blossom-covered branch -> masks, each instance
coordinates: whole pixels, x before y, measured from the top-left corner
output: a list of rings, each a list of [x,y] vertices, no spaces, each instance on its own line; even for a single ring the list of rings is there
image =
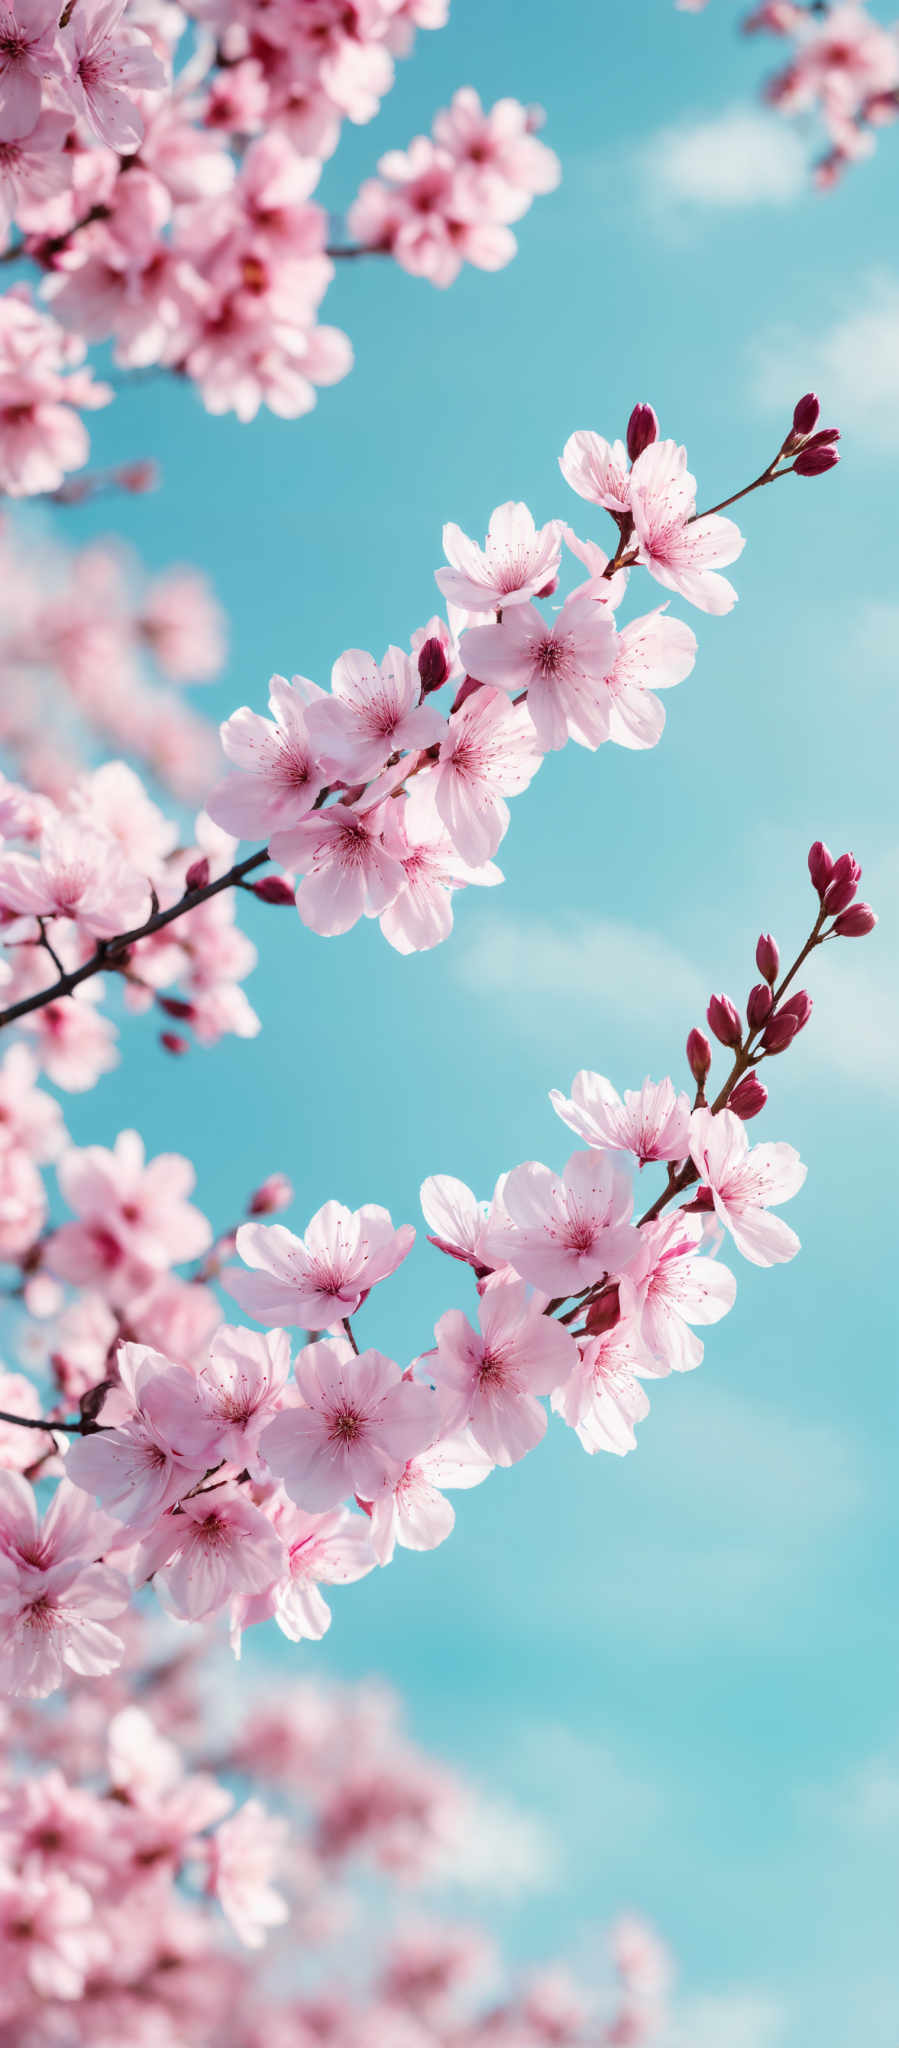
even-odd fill
[[[235,1647],[245,1629],[272,1618],[291,1641],[321,1638],[331,1619],[321,1585],[351,1582],[390,1562],[398,1545],[428,1551],[446,1539],[456,1518],[446,1491],[475,1486],[536,1448],[547,1431],[546,1400],[590,1452],[627,1453],[649,1408],[644,1381],[699,1366],[704,1348],[696,1329],[715,1324],[734,1304],[736,1278],[715,1256],[726,1232],[742,1256],[761,1268],[792,1259],[800,1240],[774,1209],[801,1189],[807,1171],[789,1143],[750,1144],[746,1128],[768,1099],[758,1068],[785,1052],[810,1020],[811,996],[793,986],[804,962],[830,940],[867,935],[877,920],[858,896],[859,863],[816,842],[808,861],[819,907],[806,941],[783,976],[774,938],[761,934],[744,1019],[729,996],[712,995],[706,1016],[711,1034],[733,1057],[709,1104],[712,1043],[697,1027],[686,1040],[694,1101],[669,1078],[620,1096],[606,1077],[584,1070],[552,1106],[582,1143],[560,1173],[532,1159],[501,1175],[489,1204],[444,1174],[425,1181],[421,1202],[433,1245],[471,1268],[477,1291],[477,1324],[456,1308],[437,1317],[433,1345],[405,1367],[360,1338],[353,1321],[410,1253],[416,1232],[373,1204],[354,1212],[327,1200],[301,1235],[262,1220],[291,1201],[290,1186],[276,1175],[251,1199],[248,1221],[218,1237],[191,1201],[194,1168],[174,1154],[147,1162],[137,1133],[123,1132],[113,1148],[66,1149],[58,1107],[36,1087],[26,1051],[14,1046],[0,1072],[0,1257],[18,1268],[26,1311],[50,1323],[45,1352],[67,1445],[32,1381],[0,1377],[0,1459],[21,1476],[0,1492],[0,1637],[11,1691],[49,1693],[68,1668],[102,1674],[116,1667],[123,1641],[107,1627],[150,1582],[166,1609],[195,1624],[227,1610]],[[665,1169],[662,1187],[636,1222],[628,1160]],[[53,1158],[70,1220],[50,1229],[39,1163]],[[56,1470],[61,1478],[40,1537],[26,1480]],[[216,1281],[263,1330],[223,1323]],[[291,1329],[315,1333],[292,1360]]]

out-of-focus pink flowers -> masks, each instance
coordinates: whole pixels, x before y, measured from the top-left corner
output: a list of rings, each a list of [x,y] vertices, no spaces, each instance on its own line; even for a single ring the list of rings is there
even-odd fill
[[[113,1298],[125,1287],[141,1286],[177,1261],[198,1256],[212,1241],[208,1220],[185,1199],[194,1187],[195,1173],[189,1161],[177,1154],[162,1154],[147,1163],[142,1141],[135,1131],[121,1132],[111,1151],[97,1146],[67,1151],[57,1170],[61,1193],[78,1220],[64,1224],[54,1233],[50,1250],[51,1267],[61,1278],[109,1289]]]
[[[80,413],[106,404],[113,395],[108,386],[95,382],[89,370],[82,367],[86,345],[75,336],[67,336],[55,319],[33,306],[27,286],[21,284],[0,297],[0,492],[17,497],[58,490],[68,472],[82,468],[89,456],[89,440]]]
[[[85,1676],[101,1676],[116,1667],[124,1646],[107,1624],[121,1615],[129,1600],[127,1584],[120,1574],[95,1560],[108,1541],[108,1526],[74,1487],[60,1485],[41,1524],[38,1518],[33,1488],[17,1474],[0,1471],[0,1642],[3,1646],[5,1690],[30,1697],[46,1695],[59,1686],[67,1669]]]

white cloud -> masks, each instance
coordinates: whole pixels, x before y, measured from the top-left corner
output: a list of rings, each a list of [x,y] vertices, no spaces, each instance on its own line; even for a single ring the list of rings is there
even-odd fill
[[[854,430],[885,450],[894,451],[899,445],[899,279],[889,272],[871,274],[855,292],[850,310],[839,314],[831,326],[811,329],[773,328],[756,344],[754,380],[756,396],[763,408],[780,413],[797,390],[815,388],[825,393],[828,413],[844,429]]]
[[[640,152],[639,167],[648,203],[654,208],[703,206],[729,210],[763,204],[783,204],[794,199],[806,186],[808,173],[804,147],[791,127],[754,108],[737,104],[710,119],[680,121],[653,134]]]
[[[738,1990],[698,1997],[683,2004],[673,2029],[665,2035],[662,2048],[778,2048],[784,2037],[787,2014],[782,2005],[764,1993],[753,1990]]]
[[[541,996],[556,1005],[563,990],[565,1006],[585,1004],[607,1016],[622,1016],[633,1022],[657,1021],[661,990],[671,1012],[704,1009],[708,993],[702,973],[674,946],[659,935],[615,920],[578,917],[541,920],[498,914],[483,920],[457,956],[456,968],[461,980],[485,994],[507,995],[530,1003]]]

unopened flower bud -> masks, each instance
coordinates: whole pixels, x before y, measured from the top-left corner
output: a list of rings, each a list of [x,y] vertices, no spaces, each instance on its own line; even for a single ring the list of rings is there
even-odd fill
[[[711,1066],[712,1050],[708,1039],[697,1028],[690,1030],[686,1044],[686,1058],[692,1074],[699,1087],[703,1087]]]
[[[633,409],[627,427],[627,450],[631,462],[635,462],[641,453],[657,440],[659,428],[658,418],[652,406],[647,403],[638,403]]]
[[[108,1395],[115,1383],[109,1379],[104,1379],[81,1395],[79,1402],[79,1411],[84,1434],[92,1434],[91,1425],[95,1424],[102,1410]]]
[[[585,1323],[586,1330],[591,1336],[601,1335],[613,1328],[620,1319],[620,1291],[617,1283],[613,1283],[591,1304],[587,1312]]]
[[[862,871],[860,865],[851,853],[840,855],[834,864],[830,878],[822,898],[823,907],[828,914],[835,916],[847,908],[856,895]]]
[[[192,862],[188,868],[185,877],[185,891],[191,891],[202,889],[208,884],[210,877],[210,862],[206,856],[201,856]]]
[[[804,439],[815,431],[820,414],[820,403],[816,393],[810,392],[800,398],[794,409],[793,420],[793,432]]]
[[[449,674],[449,665],[443,644],[436,636],[424,641],[418,655],[418,672],[423,696],[442,688]]]
[[[451,707],[451,712],[457,712],[472,694],[483,687],[479,679],[466,675],[461,684]]]
[[[160,1034],[160,1042],[167,1051],[174,1055],[182,1055],[190,1051],[190,1042],[184,1037],[171,1031],[166,1031]]]
[[[813,477],[821,475],[836,465],[840,459],[838,451],[831,444],[813,448],[809,447],[799,451],[794,460],[793,467],[794,473],[806,477]]]
[[[813,435],[806,444],[805,453],[820,447],[824,447],[834,444],[841,439],[841,430],[835,427],[821,430]]]
[[[775,983],[779,969],[779,950],[771,934],[762,934],[758,939],[755,956],[757,966],[765,981],[771,986]]]
[[[803,1029],[807,1023],[812,1013],[813,1003],[812,998],[806,990],[798,990],[780,1005],[779,1015],[789,1015],[795,1018],[797,1031]]]
[[[195,1013],[194,1005],[188,1000],[158,994],[157,999],[158,1007],[169,1017],[182,1021],[191,1021]]]
[[[247,1212],[251,1217],[276,1213],[288,1207],[293,1200],[294,1192],[291,1182],[284,1173],[273,1173],[252,1193],[247,1206]]]
[[[161,481],[161,472],[158,464],[152,458],[127,464],[116,471],[116,480],[119,486],[130,494],[140,495],[157,489]]]
[[[754,1074],[747,1074],[736,1086],[728,1099],[727,1107],[743,1121],[751,1120],[762,1110],[768,1098],[768,1091]]]
[[[723,1044],[735,1049],[741,1045],[743,1033],[742,1020],[735,1006],[726,995],[712,995],[707,1010],[707,1020],[714,1035]]]
[[[747,1000],[747,1021],[751,1031],[755,1032],[765,1023],[772,1006],[772,997],[771,990],[767,982],[761,982],[753,987]]]
[[[834,862],[833,857],[824,842],[817,841],[813,844],[808,853],[808,865],[811,882],[821,898],[833,874]]]
[[[867,935],[874,927],[878,920],[870,905],[864,902],[855,902],[836,918],[833,929],[836,935],[857,937]]]
[[[261,901],[274,905],[293,906],[295,902],[295,892],[282,876],[267,876],[253,883],[252,890]]]
[[[762,1045],[766,1053],[770,1055],[781,1053],[790,1045],[799,1028],[796,1017],[788,1011],[782,1011],[770,1018],[762,1036]]]

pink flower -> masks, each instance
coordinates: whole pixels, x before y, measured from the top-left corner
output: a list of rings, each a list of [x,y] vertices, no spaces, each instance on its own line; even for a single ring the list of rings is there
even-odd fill
[[[110,1524],[93,1510],[73,1486],[61,1482],[40,1525],[33,1488],[17,1474],[0,1471],[0,1644],[3,1650],[6,1690],[30,1697],[43,1697],[62,1684],[67,1670],[82,1676],[102,1676],[116,1667],[123,1654],[123,1643],[106,1625],[128,1606],[128,1586],[118,1573],[94,1561],[107,1543]]]
[[[461,636],[460,655],[469,673],[512,694],[520,690],[527,691],[527,706],[542,750],[561,748],[569,737],[593,750],[609,735],[608,696],[603,683],[615,660],[615,629],[607,608],[589,598],[576,595],[569,597],[552,622],[546,620],[532,603],[514,606],[499,623],[470,629]]]
[[[464,87],[454,93],[450,108],[438,111],[433,120],[433,134],[438,144],[450,152],[460,167],[460,184],[472,210],[501,221],[517,220],[527,209],[533,196],[549,193],[558,185],[562,171],[555,153],[537,139],[533,129],[543,121],[543,111],[507,97],[485,110],[474,88]]]
[[[716,571],[738,559],[746,542],[734,521],[713,514],[695,518],[696,484],[686,468],[686,451],[670,440],[658,440],[649,445],[636,460],[631,473],[629,503],[639,548],[638,558],[661,584],[678,592],[703,611],[717,615],[728,612],[736,601],[736,593],[730,583]]]
[[[67,472],[82,467],[89,457],[89,439],[79,411],[107,404],[113,395],[109,386],[95,383],[89,370],[77,367],[84,361],[85,342],[77,336],[67,336],[57,321],[33,305],[27,285],[13,287],[0,298],[0,491],[16,497],[58,490]]]
[[[153,50],[149,37],[140,29],[122,23],[126,0],[78,0],[62,33],[63,47],[72,71],[66,76],[66,87],[75,108],[103,144],[125,155],[136,150],[142,139],[145,125],[129,91],[161,90],[166,84],[166,71]]]
[[[482,689],[468,697],[460,709],[451,715],[435,767],[417,775],[412,783],[406,814],[407,831],[422,839],[435,836],[435,823],[443,824],[462,859],[475,868],[492,859],[509,825],[509,812],[504,796],[516,794],[528,786],[540,764],[541,757],[526,706],[512,707],[499,690]]]
[[[26,1472],[41,1454],[37,1432],[0,1421],[0,1468],[10,1471]],[[0,1369],[0,1407],[5,1413],[36,1419],[42,1414],[42,1408],[37,1390],[32,1381],[19,1374]],[[51,1450],[53,1439],[48,1437],[43,1440],[45,1450]]]
[[[82,1998],[86,1979],[107,1956],[107,1945],[96,1922],[94,1902],[88,1891],[61,1872],[41,1876],[29,1871],[0,1871],[0,1940],[4,1963],[4,1999],[14,2000],[17,1979],[24,1979],[38,2009],[56,2001],[71,2005]]]
[[[647,1079],[639,1091],[626,1090],[623,1101],[606,1078],[582,1069],[573,1080],[571,1100],[566,1098],[557,1090],[550,1091],[550,1099],[557,1114],[588,1146],[632,1152],[641,1167],[652,1160],[683,1160],[688,1156],[690,1140],[690,1100],[685,1093],[676,1094],[670,1078],[656,1084]]]
[[[580,1357],[565,1384],[552,1395],[552,1407],[576,1433],[584,1448],[592,1454],[602,1450],[621,1456],[636,1446],[634,1424],[646,1418],[650,1404],[636,1374],[652,1368],[636,1328],[623,1320],[610,1331],[579,1344]]]
[[[113,1516],[138,1531],[148,1529],[165,1510],[179,1501],[217,1460],[216,1425],[202,1406],[195,1374],[140,1343],[123,1343],[115,1354],[120,1385],[108,1396],[103,1408],[103,1428],[73,1441],[65,1468],[74,1485],[96,1496]]]
[[[242,1942],[253,1949],[263,1945],[270,1927],[282,1925],[290,1918],[286,1902],[272,1887],[270,1880],[285,1858],[289,1833],[288,1820],[270,1816],[256,1799],[250,1799],[218,1828],[211,1843],[211,1881],[224,1913]]]
[[[495,509],[491,518],[483,551],[454,524],[448,522],[443,528],[443,545],[450,567],[436,570],[435,579],[446,600],[468,611],[485,611],[515,607],[553,583],[558,575],[561,555],[561,528],[555,520],[538,530],[526,505],[511,501]]]
[[[47,1214],[47,1199],[42,1179],[29,1155],[16,1147],[0,1147],[0,1261],[16,1262],[28,1252],[38,1239]]]
[[[629,1224],[633,1203],[629,1180],[607,1155],[576,1151],[559,1176],[540,1163],[528,1162],[510,1172],[498,1189],[500,1211],[489,1232],[488,1242],[492,1253],[506,1260],[524,1279],[547,1292],[567,1299],[608,1274],[620,1273],[630,1264],[639,1247],[638,1232]]]
[[[31,1034],[40,1066],[54,1085],[72,1092],[83,1092],[93,1087],[102,1074],[114,1068],[118,1062],[115,1026],[95,1008],[99,999],[100,983],[94,980],[79,989],[76,995],[45,1006],[23,1020],[23,1027]]]
[[[464,1183],[449,1175],[432,1175],[422,1183],[420,1194],[421,1205],[432,1234],[428,1240],[443,1252],[477,1269],[486,1270],[490,1263],[486,1246],[491,1210],[489,1203],[479,1203],[473,1193]]]
[[[269,701],[272,716],[269,720],[242,706],[221,727],[221,743],[233,769],[207,799],[206,810],[216,823],[239,838],[264,838],[298,824],[312,809],[325,784],[317,753],[309,732],[307,717],[310,704],[324,695],[316,685],[297,675],[289,682],[277,674],[271,678]]]
[[[248,1467],[257,1477],[258,1441],[262,1428],[278,1411],[290,1371],[290,1344],[285,1331],[276,1328],[269,1336],[245,1329],[220,1325],[212,1340],[208,1358],[197,1375],[199,1398],[216,1431],[216,1455],[239,1468]]]
[[[71,158],[63,147],[72,126],[72,116],[52,110],[45,110],[28,134],[15,140],[3,136],[2,77],[0,72],[0,231],[26,209],[65,190],[71,179]]]
[[[96,1146],[69,1150],[60,1162],[57,1175],[61,1194],[79,1221],[65,1224],[54,1233],[48,1251],[48,1265],[61,1278],[112,1288],[148,1282],[157,1273],[200,1254],[208,1248],[212,1235],[208,1220],[184,1199],[194,1186],[195,1174],[190,1162],[178,1154],[163,1154],[146,1163],[143,1142],[135,1131],[120,1132],[112,1151]]]
[[[303,1406],[284,1410],[266,1429],[262,1438],[262,1454],[298,1505],[313,1513],[333,1508],[353,1494],[372,1501],[398,1479],[407,1460],[432,1442],[440,1422],[433,1391],[406,1379],[393,1361],[370,1349],[355,1357],[346,1343],[339,1341],[308,1344],[298,1357],[294,1371]]]
[[[265,1596],[239,1599],[234,1602],[234,1631],[272,1617],[281,1631],[290,1641],[320,1640],[331,1625],[331,1612],[319,1586],[355,1583],[376,1568],[367,1519],[342,1506],[322,1514],[309,1514],[282,1496],[272,1509],[272,1520],[287,1553],[287,1571]]]
[[[614,663],[604,680],[608,696],[609,740],[634,750],[657,745],[665,722],[665,709],[653,692],[676,685],[692,672],[695,661],[697,639],[685,622],[669,617],[662,608],[629,622],[618,635]]]
[[[149,884],[121,853],[112,836],[89,828],[82,821],[61,817],[48,825],[41,839],[40,858],[14,853],[0,854],[0,904],[21,914],[74,919],[82,930],[98,939],[107,939],[141,925],[151,911]]]
[[[745,1123],[725,1108],[714,1116],[708,1109],[694,1110],[691,1120],[691,1156],[702,1181],[711,1190],[716,1214],[744,1256],[755,1265],[766,1266],[791,1260],[800,1248],[799,1238],[783,1220],[767,1213],[769,1204],[779,1204],[797,1193],[806,1179],[807,1169],[794,1148],[783,1142],[769,1142],[751,1146]]]
[[[570,1373],[576,1361],[575,1341],[558,1323],[543,1313],[541,1301],[529,1298],[527,1287],[519,1280],[496,1279],[484,1289],[479,1306],[480,1333],[474,1331],[462,1311],[449,1310],[436,1325],[437,1350],[422,1363],[447,1401],[446,1423],[450,1429],[467,1426],[476,1442],[497,1465],[509,1466],[535,1447],[545,1433],[548,1417],[537,1396],[550,1394]]]
[[[364,812],[338,802],[286,830],[277,830],[270,840],[271,857],[305,876],[297,891],[297,908],[303,923],[323,936],[334,936],[348,931],[361,916],[378,917],[396,895],[403,882],[403,870],[395,857],[387,852],[382,839],[383,814],[381,805]]]
[[[175,682],[192,684],[214,680],[222,668],[226,653],[226,621],[205,577],[195,570],[178,567],[155,579],[143,599],[137,624],[141,638],[150,648],[161,669]]]
[[[252,1274],[229,1269],[222,1277],[222,1285],[248,1312],[269,1327],[283,1323],[306,1328],[329,1328],[355,1313],[372,1286],[396,1270],[410,1250],[416,1234],[413,1226],[394,1228],[388,1211],[372,1203],[352,1212],[338,1202],[329,1201],[312,1217],[302,1240],[282,1225],[243,1224],[236,1234],[236,1249],[245,1264],[256,1269]]]
[[[231,1597],[264,1594],[283,1574],[285,1560],[282,1542],[268,1517],[234,1485],[222,1485],[181,1500],[178,1515],[166,1515],[141,1548],[141,1571],[147,1578],[152,1574],[163,1603],[176,1615],[188,1621],[199,1621],[219,1611]]]
[[[629,494],[630,484],[627,451],[623,442],[618,440],[611,444],[591,430],[579,430],[569,437],[559,461],[562,473],[569,485],[583,498],[612,512],[627,513],[630,508]]]
[[[5,0],[0,9],[0,144],[32,136],[41,115],[42,81],[45,76],[64,77],[66,68],[57,45],[58,8],[46,0]]]
[[[99,829],[113,841],[118,852],[144,877],[163,878],[167,857],[172,854],[178,840],[178,828],[149,797],[138,775],[122,760],[110,760],[80,780],[71,794],[70,809],[84,829]]]
[[[487,1478],[495,1462],[469,1430],[441,1439],[408,1462],[396,1483],[371,1503],[371,1543],[378,1563],[384,1566],[392,1560],[397,1545],[420,1553],[438,1547],[451,1532],[455,1522],[455,1509],[444,1497],[443,1488],[473,1488]]]
[[[382,913],[379,922],[384,938],[401,954],[430,949],[447,938],[453,927],[453,891],[466,885],[495,886],[504,880],[501,872],[491,861],[474,868],[462,860],[445,831],[425,840],[407,835],[408,801],[400,800],[387,806],[383,834],[384,845],[400,862],[404,880],[395,897]]]
[[[640,1228],[642,1262],[628,1274],[628,1299],[634,1302],[634,1313],[641,1336],[661,1372],[691,1370],[702,1362],[704,1345],[689,1326],[715,1324],[733,1307],[737,1284],[731,1271],[713,1259],[696,1255],[703,1240],[702,1219],[680,1211]]]
[[[441,738],[446,722],[434,705],[419,702],[421,687],[416,664],[399,647],[389,647],[380,666],[366,652],[352,648],[339,657],[332,669],[332,696],[321,695],[308,711],[308,728],[326,774],[361,783],[378,774],[393,753],[426,748]]]

